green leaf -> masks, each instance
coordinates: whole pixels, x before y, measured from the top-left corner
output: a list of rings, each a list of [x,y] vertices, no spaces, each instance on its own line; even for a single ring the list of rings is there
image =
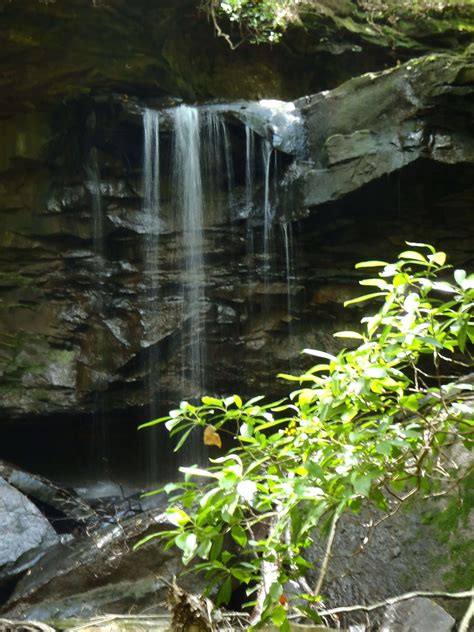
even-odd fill
[[[288,374],[281,373],[277,375],[278,378],[283,379],[287,381],[292,381],[301,382],[302,380],[301,376],[295,376]]]
[[[315,398],[317,395],[314,390],[310,389],[303,389],[298,392],[298,406],[300,407],[304,407],[311,403]]]
[[[222,604],[227,604],[230,600],[232,593],[232,585],[231,578],[229,575],[220,588],[217,595],[216,600],[216,605],[219,606]]]
[[[149,535],[143,538],[133,545],[133,550],[135,550],[142,546],[151,540],[156,539],[154,538],[164,537],[164,533],[162,532],[158,532]]]
[[[191,560],[195,553],[197,548],[197,539],[195,533],[186,532],[177,536],[175,540],[175,545],[183,551],[183,563],[186,565]]]
[[[356,270],[357,269],[363,268],[378,267],[383,267],[389,264],[388,263],[388,262],[377,260],[370,260],[368,261],[360,262],[355,265]]]
[[[359,333],[354,331],[345,330],[337,332],[333,334],[333,336],[339,338],[348,338],[355,339],[364,340],[364,336]]]
[[[402,259],[406,259],[412,261],[416,261],[428,264],[428,260],[420,253],[416,251],[411,250],[407,250],[399,254],[399,258]]]
[[[208,478],[212,478],[216,479],[220,477],[216,473],[205,470],[195,467],[179,467],[179,471],[187,475]]]
[[[351,481],[355,492],[363,496],[368,496],[372,483],[371,478],[365,475],[354,472],[351,477]]]
[[[382,442],[377,444],[376,449],[377,453],[385,456],[390,457],[392,452],[392,446],[389,441],[384,441]]]
[[[290,629],[288,622],[287,615],[287,611],[282,605],[278,604],[279,605],[275,606],[271,613],[271,619],[273,623],[280,631],[284,632],[288,632]]]
[[[240,429],[240,435],[245,438],[249,439],[251,438],[253,434],[253,430],[254,426],[250,423],[245,422],[241,424]]]
[[[335,356],[326,352],[307,348],[306,347],[303,351],[305,354],[317,357],[319,357],[333,361],[336,361],[337,359]]]
[[[233,398],[234,402],[237,407],[238,408],[242,408],[243,403],[241,397],[235,394],[234,393]]]
[[[276,581],[271,584],[269,591],[269,594],[271,598],[275,601],[279,599],[279,598],[283,593],[283,588],[281,584]]]
[[[464,282],[466,278],[466,271],[462,269],[456,269],[454,272],[454,276],[455,280],[459,286],[463,287]]]
[[[361,280],[360,279],[359,284],[363,286],[372,286],[377,287],[382,290],[387,289],[389,286],[387,282],[385,280],[372,278],[373,279],[367,279]]]
[[[415,412],[418,411],[420,402],[418,396],[414,394],[409,395],[401,397],[399,401],[401,406],[402,407]]]
[[[209,558],[211,561],[215,561],[218,557],[220,554],[222,548],[223,542],[224,539],[222,535],[217,535],[219,536],[215,537],[211,547]]]
[[[206,405],[212,406],[223,407],[224,403],[223,400],[218,399],[213,397],[205,396],[203,397],[202,398],[202,403]]]
[[[444,265],[446,261],[446,253],[441,251],[437,252],[433,254],[428,256],[428,260],[432,263],[434,263],[440,266]]]
[[[420,242],[414,242],[406,241],[405,243],[410,246],[415,247],[425,248],[429,250],[430,250],[430,252],[434,254],[435,253],[435,249],[432,245]]]
[[[367,367],[364,372],[365,376],[371,378],[375,379],[379,379],[387,377],[387,370],[383,368],[379,367]]]
[[[212,541],[208,539],[201,541],[197,549],[196,553],[199,557],[203,559],[207,559],[212,546]]]
[[[156,425],[165,422],[169,420],[169,416],[165,416],[160,418],[159,418],[142,424],[137,427],[138,430]]]
[[[183,432],[177,444],[174,449],[174,452],[177,452],[183,445],[194,428],[194,426],[191,426],[187,431]]]
[[[166,514],[167,518],[170,522],[176,526],[183,526],[191,520],[187,513],[179,508],[171,507],[166,510]]]
[[[366,301],[373,298],[381,296],[385,296],[385,292],[377,292],[358,297],[344,302],[344,307],[351,305],[365,301]]]
[[[231,535],[234,540],[239,546],[244,547],[246,546],[248,540],[247,535],[244,529],[239,525],[234,525],[231,530]]]

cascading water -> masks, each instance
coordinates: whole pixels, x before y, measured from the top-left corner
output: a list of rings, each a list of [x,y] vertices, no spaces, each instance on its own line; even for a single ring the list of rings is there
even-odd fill
[[[268,259],[269,255],[270,237],[270,232],[272,228],[272,221],[273,217],[272,210],[272,206],[270,200],[270,182],[271,160],[273,149],[271,142],[265,139],[262,144],[262,158],[264,177],[264,197],[263,204],[264,226],[264,255],[266,260]],[[268,264],[267,260],[264,264],[268,267]]]
[[[255,132],[247,125],[245,125],[246,149],[245,155],[246,157],[245,180],[245,204],[247,212],[250,213],[252,208],[254,188],[255,184]]]
[[[93,147],[90,152],[89,157],[89,161],[86,169],[88,178],[89,189],[92,199],[92,212],[93,217],[92,226],[93,250],[94,250],[95,266],[99,284],[101,283],[104,270],[104,220],[100,173],[98,161],[97,149]]]
[[[204,225],[224,224],[231,220],[247,218],[246,234],[249,293],[250,297],[256,274],[260,275],[265,287],[262,309],[265,313],[270,309],[269,294],[270,279],[282,275],[276,267],[278,250],[273,242],[276,236],[273,228],[277,202],[278,154],[271,141],[257,134],[253,127],[245,122],[245,163],[234,173],[235,141],[242,142],[226,122],[219,106],[203,108],[181,105],[163,112],[163,138],[167,143],[171,132],[171,187],[163,189],[163,198],[160,209],[160,113],[146,109],[143,115],[144,140],[143,193],[144,256],[146,285],[145,326],[148,354],[150,417],[167,413],[159,407],[160,364],[158,354],[160,335],[160,304],[167,301],[166,287],[160,288],[160,233],[164,227],[172,227],[181,243],[176,256],[176,281],[174,298],[182,307],[180,336],[175,336],[171,359],[181,361],[181,377],[176,398],[197,399],[210,386],[206,377],[206,361],[207,355],[205,329],[206,302],[205,241]],[[285,274],[287,286],[286,298],[288,319],[291,315],[294,269],[291,224],[282,224]],[[199,442],[189,447],[192,457],[199,460],[202,453]],[[262,236],[262,249],[255,253],[254,234],[257,230]],[[159,439],[148,438],[153,454]],[[260,270],[254,268],[254,259],[262,262]],[[157,473],[152,467],[151,474],[156,478]],[[166,177],[166,160],[162,170]]]
[[[288,340],[288,344],[290,349],[290,370],[294,369],[293,368],[291,360],[291,349],[293,341],[294,332],[293,331],[293,297],[295,281],[295,267],[294,244],[293,227],[291,222],[281,222],[281,228],[283,241],[285,260],[285,267],[287,303]]]
[[[246,252],[248,263],[248,278],[249,290],[253,282],[253,270],[254,266],[253,262],[255,253],[254,250],[254,233],[252,213],[253,209],[253,203],[256,175],[256,153],[255,148],[256,144],[255,137],[255,133],[246,123],[245,128],[246,149],[245,150],[245,213],[247,217],[246,226]]]
[[[147,109],[143,113],[144,143],[143,184],[143,192],[144,198],[143,211],[145,234],[145,275],[147,308],[145,312],[148,317],[147,325],[149,343],[148,366],[148,397],[151,417],[155,416],[157,412],[157,393],[159,385],[159,366],[156,345],[153,344],[154,334],[159,323],[159,316],[157,309],[159,294],[159,242],[160,220],[160,181],[159,158],[159,112]]]
[[[145,312],[147,319],[146,326],[149,345],[148,350],[147,384],[150,420],[158,416],[159,373],[159,361],[157,345],[153,343],[159,323],[158,303],[159,297],[159,241],[160,219],[160,180],[159,157],[159,112],[147,109],[143,113],[144,145],[143,176],[143,212],[145,235],[145,250],[144,254],[146,295],[146,307]],[[148,437],[146,456],[148,475],[151,480],[157,480],[159,476],[156,457],[160,438],[158,428],[151,428]]]
[[[159,114],[156,110],[145,109],[143,116],[144,140],[144,157],[143,174],[144,196],[144,207],[145,225],[147,230],[147,234],[151,233],[156,236],[159,232],[160,224],[160,187],[159,164],[159,133],[160,129],[159,120]],[[154,243],[154,239],[150,240]]]
[[[105,316],[104,283],[106,275],[104,241],[104,216],[100,173],[97,148],[93,147],[90,152],[88,161],[86,165],[87,183],[91,198],[92,220],[93,273],[94,274],[93,287],[94,306],[97,320],[100,324]],[[105,411],[106,407],[103,386],[98,379],[99,388],[96,392],[94,405],[95,411],[93,428],[94,432],[93,443],[94,453],[102,455],[102,463],[107,464],[108,441],[107,440]],[[96,345],[97,357],[104,358],[106,354],[103,332],[99,325],[97,330]],[[103,473],[106,474],[107,466]]]
[[[174,109],[173,182],[173,194],[177,216],[177,221],[181,223],[183,234],[184,262],[182,278],[183,290],[183,308],[187,314],[182,351],[183,377],[186,373],[188,383],[197,391],[193,395],[199,394],[204,386],[205,340],[203,333],[204,322],[203,313],[205,298],[204,258],[203,241],[203,192],[201,168],[201,145],[199,112],[197,108],[183,105]]]
[[[204,204],[206,208],[206,216],[209,221],[223,222],[230,218],[234,204],[234,172],[231,145],[226,123],[216,110],[205,110],[198,113],[200,122],[199,128],[201,151],[201,166]]]

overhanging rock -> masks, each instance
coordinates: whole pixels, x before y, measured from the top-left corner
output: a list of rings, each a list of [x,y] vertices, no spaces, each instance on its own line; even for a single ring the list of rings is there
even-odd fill
[[[420,158],[451,164],[474,162],[474,51],[471,46],[463,55],[430,55],[380,73],[370,73],[346,82],[337,89],[302,98],[295,102],[305,121],[308,146],[307,160],[296,170],[294,179],[288,186],[288,192],[300,207],[312,207],[341,197],[384,175],[398,170]]]

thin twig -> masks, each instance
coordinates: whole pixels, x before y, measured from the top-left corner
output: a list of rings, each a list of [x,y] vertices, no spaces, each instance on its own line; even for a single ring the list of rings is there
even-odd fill
[[[214,4],[212,0],[206,5],[206,10],[208,14],[211,18],[215,32],[218,37],[222,37],[228,44],[232,51],[236,49],[244,42],[244,38],[235,44],[232,42],[231,37],[227,34],[221,29],[216,17]]]
[[[351,612],[369,612],[395,604],[404,601],[419,597],[453,599],[461,599],[474,598],[474,588],[469,591],[455,593],[441,592],[417,591],[408,593],[398,596],[386,599],[386,600],[369,605],[357,605],[340,607],[318,612],[318,616],[329,616],[335,614]]]
[[[327,571],[330,560],[338,523],[340,516],[339,509],[335,513],[332,521],[324,555],[320,571],[317,582],[314,589],[314,595],[318,596],[320,594],[321,590]]]
[[[460,624],[459,628],[459,632],[468,632],[472,618],[474,617],[474,586],[472,590],[472,595],[470,604]]]

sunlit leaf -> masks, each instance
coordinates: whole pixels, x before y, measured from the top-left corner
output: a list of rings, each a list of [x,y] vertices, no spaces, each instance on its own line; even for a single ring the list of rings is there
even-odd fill
[[[348,330],[343,330],[345,331],[339,331],[333,334],[334,337],[341,338],[350,338],[355,339],[364,340],[364,336],[357,332]]]
[[[428,260],[433,263],[434,263],[440,266],[443,266],[446,260],[446,254],[447,253],[440,251],[428,256]]]
[[[375,292],[377,293],[372,293],[368,294],[352,299],[348,300],[344,302],[344,306],[347,306],[355,304],[369,300],[380,296],[384,296],[386,294],[383,292]]]
[[[356,270],[357,269],[363,268],[378,267],[383,267],[389,264],[386,262],[378,260],[367,260],[369,261],[360,262],[355,265]]]
[[[427,259],[420,253],[416,251],[411,250],[407,250],[399,254],[399,258],[404,259],[406,259],[412,261],[416,261],[424,263],[428,263]]]
[[[303,350],[305,354],[330,360],[337,360],[337,358],[333,355],[329,353],[322,351],[307,348]]]

